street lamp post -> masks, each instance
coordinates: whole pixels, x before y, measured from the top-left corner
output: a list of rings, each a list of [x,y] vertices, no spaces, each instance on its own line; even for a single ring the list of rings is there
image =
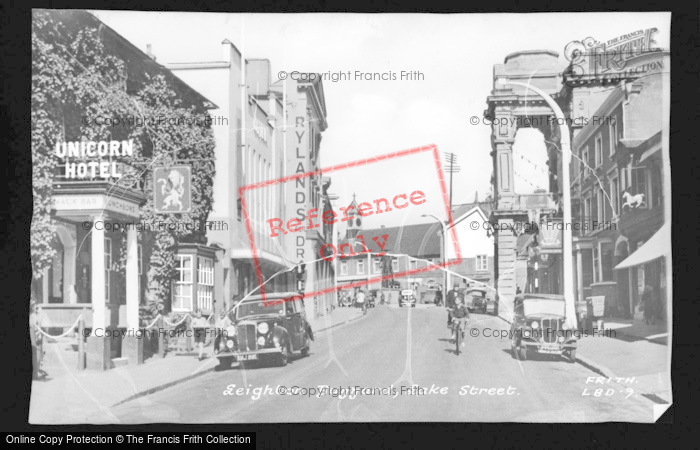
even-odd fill
[[[441,251],[441,258],[444,265],[446,265],[447,260],[446,247],[446,239],[447,233],[445,223],[437,217],[431,214],[422,214],[421,218],[422,217],[431,217],[436,220],[440,224],[442,228]],[[443,272],[444,288],[443,295],[445,295],[449,289],[450,275],[446,268],[447,267],[443,267]]]
[[[562,242],[564,294],[567,312],[567,322],[570,327],[576,328],[576,320],[574,294],[572,240],[571,219],[570,177],[569,170],[571,155],[570,133],[564,114],[560,107],[552,97],[540,89],[527,83],[505,79],[497,79],[498,84],[521,86],[539,95],[553,111],[557,119],[560,131],[560,140],[562,156],[562,160],[563,208],[563,221],[564,225]]]

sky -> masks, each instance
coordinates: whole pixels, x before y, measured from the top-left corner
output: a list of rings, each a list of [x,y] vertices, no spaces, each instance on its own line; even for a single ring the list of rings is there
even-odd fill
[[[559,13],[537,14],[256,14],[115,11],[92,11],[97,17],[145,52],[149,43],[159,63],[221,61],[221,42],[227,38],[240,49],[246,58],[265,58],[271,61],[273,82],[280,71],[392,73],[396,79],[375,81],[359,80],[324,81],[328,125],[321,144],[321,163],[323,167],[435,143],[441,153],[451,152],[456,155],[461,170],[453,179],[453,205],[473,201],[476,191],[482,200],[489,194],[492,169],[489,125],[469,123],[472,116],[481,118],[493,86],[493,66],[504,62],[506,56],[516,51],[543,49],[557,51],[563,68],[567,62],[562,52],[568,42],[589,37],[604,41],[636,30],[657,27],[657,47],[669,49],[670,13]],[[403,214],[368,217],[365,223],[367,227],[400,225],[410,217],[411,222],[431,221],[420,214],[430,213],[447,218],[433,163],[422,158],[405,158],[364,173],[336,172],[332,178],[332,192],[340,197],[336,205],[347,205],[355,193],[359,201],[397,194],[415,186],[426,186],[426,204]],[[538,131],[521,130],[516,139],[514,164],[516,192],[525,193],[547,185],[545,148]],[[399,80],[401,71],[420,71],[423,80]]]

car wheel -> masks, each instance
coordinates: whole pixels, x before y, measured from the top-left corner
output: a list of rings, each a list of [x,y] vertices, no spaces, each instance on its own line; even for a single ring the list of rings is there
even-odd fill
[[[301,349],[301,356],[304,357],[308,357],[310,353],[310,347],[308,343],[307,346]]]
[[[278,366],[283,367],[287,365],[289,358],[289,348],[287,343],[284,343],[281,347],[280,349],[281,351],[278,357]]]
[[[518,359],[518,351],[517,346],[514,339],[511,339],[511,352],[512,356],[514,359]]]
[[[524,361],[527,360],[527,347],[522,345],[519,346],[519,351],[518,351],[520,359]]]
[[[568,352],[568,357],[569,363],[575,363],[576,361],[576,349],[573,349]]]

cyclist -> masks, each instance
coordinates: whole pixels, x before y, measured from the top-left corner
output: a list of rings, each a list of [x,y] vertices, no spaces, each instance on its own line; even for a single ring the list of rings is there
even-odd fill
[[[445,303],[446,308],[448,312],[447,324],[448,328],[452,326],[452,317],[451,310],[455,307],[457,298],[460,297],[459,290],[458,292],[459,283],[455,282],[452,290],[447,293],[447,297]]]
[[[463,334],[466,328],[466,324],[470,316],[469,312],[465,305],[462,297],[458,296],[456,299],[456,303],[454,308],[451,308],[452,322],[452,339],[456,339],[456,332],[459,328]],[[464,340],[462,340],[462,346],[465,346]]]

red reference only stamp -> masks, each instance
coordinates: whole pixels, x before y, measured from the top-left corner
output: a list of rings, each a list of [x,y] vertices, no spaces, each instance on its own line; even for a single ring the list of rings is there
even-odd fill
[[[318,175],[324,175],[342,170],[366,166],[370,164],[429,152],[433,154],[439,187],[441,192],[448,224],[452,237],[456,258],[452,261],[380,276],[323,289],[308,291],[302,294],[302,298],[318,296],[346,288],[367,285],[389,279],[399,278],[460,264],[462,259],[451,212],[449,208],[448,196],[439,153],[436,145],[428,145],[337,165],[313,171],[305,172],[240,187],[239,194],[260,292],[264,303],[266,303],[264,285],[265,281],[261,268],[245,196],[246,192]],[[272,218],[265,221],[265,232],[273,238],[283,235],[297,233],[321,227],[321,223],[332,224],[350,220],[349,213],[355,207],[351,205],[347,207],[339,207],[339,213],[330,209],[319,216],[319,209],[313,208],[307,211],[303,218],[293,218],[285,221],[280,218]],[[371,202],[358,203],[356,213],[364,217],[406,208],[411,205],[420,205],[426,202],[426,194],[419,189],[408,193],[400,193],[390,198],[378,198]],[[343,258],[355,253],[346,254],[341,244],[337,249],[333,244],[327,243],[321,247],[320,254],[315,257],[331,262],[336,256]],[[377,256],[384,255],[388,235],[373,238],[380,251]]]

